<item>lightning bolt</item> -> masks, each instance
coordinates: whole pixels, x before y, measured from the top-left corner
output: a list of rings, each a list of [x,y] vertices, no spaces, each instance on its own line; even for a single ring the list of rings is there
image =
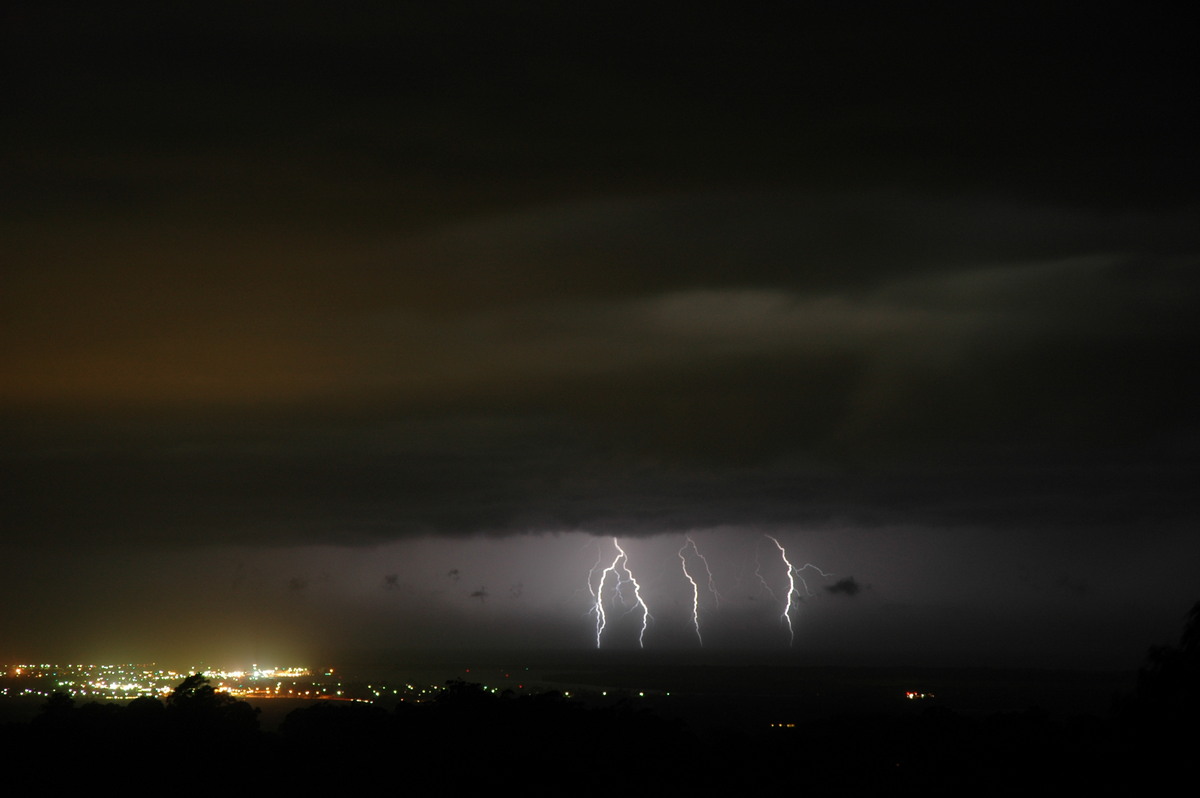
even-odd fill
[[[797,579],[804,587],[805,593],[809,596],[813,595],[801,574],[805,570],[811,568],[827,578],[832,575],[822,571],[818,566],[808,563],[798,569],[788,560],[786,551],[776,538],[769,535],[764,535],[775,544],[787,569],[788,591],[784,608],[781,619],[787,625],[789,632],[789,644],[794,644],[794,630],[791,615],[792,606],[800,599],[799,592],[796,586]],[[766,584],[760,575],[760,579]]]
[[[684,553],[689,546],[695,551],[696,549],[695,545],[691,538],[687,537],[685,543],[678,552],[682,570],[685,577],[692,586],[693,598],[692,612],[693,622],[699,643],[703,647],[703,641],[700,630],[698,617],[699,605],[699,589],[698,585],[687,569],[687,565],[686,558]]]
[[[680,549],[678,554],[684,576],[692,586],[693,598],[692,615],[694,628],[701,646],[703,646],[703,641],[700,630],[699,621],[699,585],[688,570],[685,552],[690,548],[694,554],[703,564],[708,577],[708,588],[714,598],[715,605],[719,607],[720,596],[716,589],[713,574],[706,559],[699,551],[694,541],[687,535],[684,545]]]
[[[632,585],[634,601],[627,611],[632,611],[640,607],[642,611],[642,623],[639,635],[639,646],[644,648],[644,634],[652,617],[646,604],[641,595],[641,588],[628,566],[628,556],[614,536],[613,543],[617,553],[611,564],[601,570],[602,558],[598,554],[598,560],[589,573],[588,586],[594,600],[593,609],[596,615],[596,646],[600,648],[602,635],[608,621],[604,607],[604,586],[610,573],[614,576],[613,597],[625,603],[624,585]],[[592,589],[592,581],[598,570],[600,575],[596,587]]]
[[[693,541],[692,545],[697,557],[700,559],[704,566],[708,579],[708,587],[713,597],[715,608],[719,608],[720,602],[720,595],[716,588],[713,574],[706,558],[696,548]]]
[[[588,574],[588,587],[593,599],[593,606],[592,610],[596,616],[596,647],[600,647],[601,636],[606,625],[606,616],[603,604],[602,594],[604,583],[608,573],[614,569],[618,561],[614,560],[613,564],[601,571],[598,585],[593,589],[592,580],[602,563],[601,554],[598,547],[597,561]]]

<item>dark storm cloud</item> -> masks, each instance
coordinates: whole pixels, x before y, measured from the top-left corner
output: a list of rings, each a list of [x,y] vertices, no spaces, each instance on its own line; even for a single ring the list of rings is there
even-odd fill
[[[850,597],[856,596],[862,588],[853,577],[846,577],[839,580],[833,584],[825,587],[826,591],[832,594],[841,594]]]
[[[634,534],[736,523],[887,523],[1111,527],[1193,518],[1196,317],[1195,114],[1179,31],[1159,25],[1157,38],[1113,12],[1054,7],[1038,22],[951,9],[931,23],[894,10],[798,12],[792,19],[668,14],[623,6],[585,18],[546,5],[513,12],[457,3],[438,13],[388,4],[328,17],[319,11],[162,11],[158,16],[18,14],[9,58],[17,78],[3,130],[7,259],[1,419],[6,526],[42,540],[360,544],[418,535],[589,529]]]
[[[129,344],[116,345],[80,330],[59,330],[60,360],[30,359],[28,382],[11,386],[16,395],[63,385],[112,407],[131,389],[172,409],[140,412],[99,409],[81,421],[68,394],[58,414],[10,412],[10,519],[29,528],[91,537],[204,535],[239,540],[371,541],[399,535],[625,527],[631,531],[783,520],[969,523],[1109,523],[1182,513],[1194,378],[1185,365],[1198,335],[1190,307],[1193,252],[1182,218],[1066,224],[1053,236],[1044,210],[873,197],[837,199],[843,229],[855,215],[868,227],[903,228],[909,249],[934,252],[927,261],[883,245],[877,253],[837,251],[843,262],[772,277],[774,267],[739,272],[720,284],[665,267],[648,286],[632,280],[609,289],[586,287],[613,272],[569,253],[603,251],[613,226],[611,205],[573,210],[570,225],[504,216],[441,245],[446,269],[414,278],[436,294],[475,275],[517,285],[490,304],[468,298],[439,312],[416,309],[397,281],[422,258],[401,247],[387,280],[367,280],[371,302],[328,302],[321,321],[301,320],[262,293],[238,325],[238,306],[215,328],[181,306],[172,321],[179,344],[163,347],[165,329],[153,320],[127,319]],[[759,231],[759,252],[804,264],[832,246],[804,212],[817,201],[772,201],[797,220]],[[689,246],[687,225],[660,223],[669,201],[618,208],[626,223],[648,216],[657,238]],[[684,201],[707,217],[758,218],[763,199],[711,197]],[[579,285],[558,287],[521,271],[565,262]],[[747,246],[732,221],[724,234],[705,224],[709,250],[725,235],[730,252]],[[120,363],[123,376],[77,370],[80,363]],[[245,367],[213,358],[212,346],[241,354]],[[1177,249],[1172,255],[1152,251],[1165,239]],[[323,277],[299,293],[320,295]],[[44,499],[58,485],[66,494],[51,504]],[[636,235],[619,248],[636,253]]]

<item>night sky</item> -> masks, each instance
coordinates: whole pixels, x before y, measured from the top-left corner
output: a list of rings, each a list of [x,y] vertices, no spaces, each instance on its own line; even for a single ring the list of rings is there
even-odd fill
[[[780,614],[786,571],[770,534],[806,572],[791,648],[809,662],[1134,667],[1150,644],[1171,642],[1200,590],[1197,397],[1200,123],[1193,31],[1164,6],[1140,3],[833,3],[773,12],[706,3],[683,9],[622,2],[565,2],[82,4],[16,2],[3,12],[0,154],[0,660],[90,657],[280,662],[378,648],[595,648],[588,571],[623,547],[652,614],[645,649],[699,648],[678,553],[690,534],[721,596],[699,596],[705,650],[771,652],[790,648]],[[603,647],[637,648],[637,617],[611,605]]]

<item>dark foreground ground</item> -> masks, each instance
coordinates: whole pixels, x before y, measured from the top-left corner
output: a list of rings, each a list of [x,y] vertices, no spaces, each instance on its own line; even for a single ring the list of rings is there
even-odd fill
[[[459,679],[519,695],[557,691],[593,707],[629,702],[701,728],[715,724],[749,731],[771,723],[800,722],[836,715],[870,713],[912,715],[936,706],[970,716],[1021,711],[1035,707],[1053,717],[1109,714],[1115,702],[1136,690],[1136,671],[1071,671],[1040,669],[810,666],[787,656],[738,657],[733,655],[644,652],[575,652],[526,654],[493,652],[432,654],[399,652],[341,667],[339,673],[362,682],[386,673],[405,674],[405,679],[441,685],[448,679]],[[264,716],[281,716],[278,709],[263,705]]]
[[[28,720],[9,719],[0,729],[9,785],[59,783],[86,786],[115,781],[136,793],[188,785],[212,788],[371,791],[527,789],[588,794],[669,790],[736,794],[767,789],[835,791],[843,795],[911,794],[1009,795],[1037,784],[1040,791],[1141,792],[1183,777],[1196,743],[1196,661],[1173,649],[1135,674],[959,669],[861,669],[807,668],[777,663],[696,662],[616,656],[554,659],[519,671],[500,662],[453,663],[444,688],[432,702],[387,704],[263,701],[254,706],[215,692],[200,678],[180,686],[168,700],[142,699],[126,704],[74,704],[63,695],[39,704]]]

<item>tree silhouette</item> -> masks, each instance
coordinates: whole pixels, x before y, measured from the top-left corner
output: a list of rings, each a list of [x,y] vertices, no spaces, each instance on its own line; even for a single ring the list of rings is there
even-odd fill
[[[1146,664],[1139,670],[1137,695],[1140,713],[1159,720],[1194,718],[1200,709],[1200,600],[1189,611],[1178,646],[1154,646],[1148,651]]]
[[[207,732],[220,731],[232,733],[257,731],[259,710],[225,692],[216,691],[201,672],[188,677],[178,685],[166,700],[166,710],[178,729],[196,732]]]

